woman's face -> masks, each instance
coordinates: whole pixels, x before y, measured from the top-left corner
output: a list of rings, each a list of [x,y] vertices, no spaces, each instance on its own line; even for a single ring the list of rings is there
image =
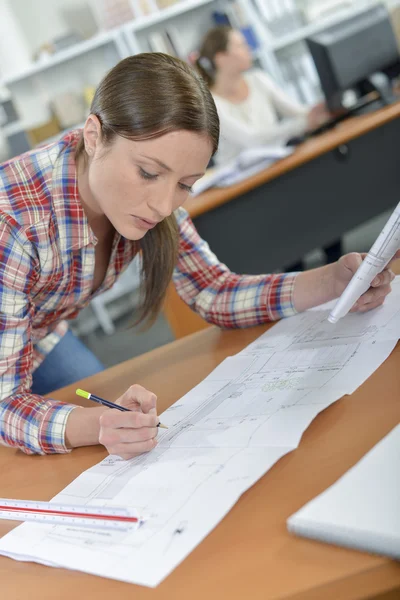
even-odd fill
[[[217,66],[218,68],[236,72],[242,72],[248,70],[252,65],[252,55],[249,47],[243,35],[238,31],[231,31],[229,34],[229,39],[227,49],[225,52],[219,54],[217,58]]]
[[[191,187],[204,173],[211,157],[212,147],[210,139],[203,135],[187,131],[175,131],[153,139],[141,141],[133,141],[117,136],[109,146],[105,147],[101,140],[100,125],[96,117],[90,116],[85,126],[84,133],[85,145],[89,158],[85,173],[86,184],[83,188],[79,187],[84,202],[98,215],[104,214],[119,233],[126,238],[132,240],[139,240],[152,228],[184,203],[188,197]]]

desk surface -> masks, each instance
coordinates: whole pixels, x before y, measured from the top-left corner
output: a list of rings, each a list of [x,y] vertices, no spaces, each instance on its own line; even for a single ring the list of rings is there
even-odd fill
[[[288,157],[277,162],[271,166],[239,183],[225,188],[213,188],[193,198],[189,198],[185,204],[190,216],[194,218],[227,202],[300,166],[335,148],[384,125],[400,116],[400,101],[389,106],[372,113],[361,116],[349,118],[334,129],[309,140],[298,146],[293,154]]]
[[[287,517],[334,482],[400,421],[400,344],[385,363],[356,393],[337,402],[318,416],[305,433],[298,449],[283,458],[256,484],[245,494],[217,527],[159,587],[153,590],[74,572],[0,558],[1,597],[13,599],[32,598],[48,599],[95,598],[101,600],[132,598],[162,600],[244,599],[327,600],[392,599],[400,597],[400,564],[386,559],[294,537],[288,534],[285,524]],[[81,387],[114,400],[134,381],[151,389],[158,395],[160,413],[200,381],[227,356],[238,352],[265,330],[265,326],[249,330],[221,331],[213,327],[115,367],[85,381]],[[75,450],[71,455],[31,457],[10,449],[0,448],[1,496],[31,499],[48,500],[84,470],[102,459],[106,454],[100,447]],[[53,394],[60,400],[75,401],[74,385]],[[16,523],[0,522],[0,536],[10,530]]]

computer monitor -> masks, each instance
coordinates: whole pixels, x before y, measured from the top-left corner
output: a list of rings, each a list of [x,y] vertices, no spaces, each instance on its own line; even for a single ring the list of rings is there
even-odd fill
[[[384,5],[378,5],[356,16],[340,22],[306,39],[307,44],[315,64],[328,107],[332,112],[345,108],[342,97],[347,90],[354,90],[359,98],[371,91],[375,90],[379,92],[382,104],[387,104],[393,100],[390,91],[391,87],[388,83],[392,74],[398,71],[393,71],[394,66],[399,64],[399,49],[388,12]],[[377,77],[376,73],[384,73],[386,77]]]

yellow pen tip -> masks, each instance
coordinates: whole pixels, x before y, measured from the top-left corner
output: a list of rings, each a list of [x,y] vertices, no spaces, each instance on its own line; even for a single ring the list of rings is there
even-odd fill
[[[77,395],[84,398],[89,399],[90,395],[89,393],[83,390],[78,388],[76,391],[76,395]]]

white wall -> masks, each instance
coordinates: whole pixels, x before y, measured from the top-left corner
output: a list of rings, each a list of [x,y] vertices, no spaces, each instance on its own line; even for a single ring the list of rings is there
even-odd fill
[[[77,30],[87,38],[94,33],[95,25],[93,17],[88,4],[85,0],[11,0],[12,9],[18,21],[26,39],[31,52],[33,53],[42,45],[66,33],[72,29]]]
[[[12,5],[10,0],[0,0],[0,73],[1,77],[9,75],[19,69],[26,67],[30,62],[30,55],[29,48],[26,42],[24,33],[18,22],[12,10]]]

